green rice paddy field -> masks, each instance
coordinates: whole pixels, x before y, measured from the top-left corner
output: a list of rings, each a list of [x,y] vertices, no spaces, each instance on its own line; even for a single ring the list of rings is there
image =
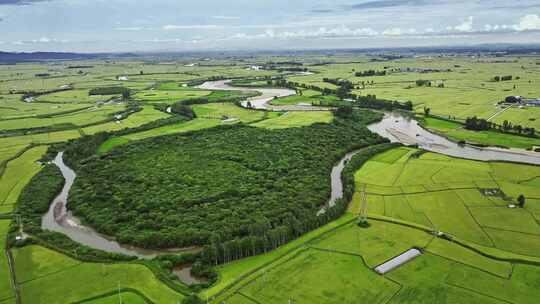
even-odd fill
[[[437,132],[449,138],[450,139],[458,142],[462,140],[473,143],[496,146],[501,146],[525,149],[540,145],[540,139],[523,136],[518,136],[491,131],[474,131],[466,130],[462,124],[439,119],[432,117],[422,117],[424,127]]]
[[[540,293],[540,167],[506,163],[466,161],[431,153],[420,154],[413,148],[398,148],[376,156],[356,172],[356,192],[345,216],[270,252],[218,266],[219,279],[210,288],[196,291],[202,300],[208,296],[210,302],[232,304],[315,303],[536,303]],[[160,281],[147,266],[136,263],[92,263],[79,261],[38,244],[10,249],[15,273],[10,271],[6,250],[6,238],[19,195],[27,183],[42,167],[38,161],[50,145],[101,132],[133,128],[172,116],[153,106],[191,98],[222,98],[226,92],[212,92],[183,86],[188,82],[213,77],[251,77],[277,75],[277,71],[253,71],[221,61],[210,61],[207,66],[188,66],[188,62],[157,64],[125,60],[112,64],[99,61],[32,63],[0,66],[0,132],[13,132],[36,127],[42,130],[0,137],[0,304],[23,303],[119,303],[119,297],[126,303],[179,303],[185,297]],[[418,113],[427,105],[433,113],[463,118],[473,114],[488,117],[496,112],[494,103],[508,95],[539,97],[540,67],[532,57],[498,59],[492,58],[428,58],[402,59],[389,62],[371,62],[363,56],[351,63],[351,58],[336,58],[337,63],[312,66],[313,58],[307,57],[305,66],[317,74],[292,77],[288,80],[326,87],[334,86],[321,81],[323,77],[349,79],[357,83],[374,80],[373,84],[357,90],[358,94],[376,94],[380,97],[413,101]],[[117,146],[151,137],[199,130],[224,124],[243,123],[262,128],[289,128],[329,122],[334,118],[331,112],[264,112],[240,108],[231,103],[212,103],[192,106],[196,119],[111,138],[100,147],[98,153],[104,153]],[[426,119],[425,124],[453,139],[523,148],[538,144],[538,140],[495,133],[465,131],[458,125],[434,119]],[[125,110],[128,104],[117,95],[89,96],[89,89],[122,85],[132,91],[132,102],[137,102],[143,109],[118,121],[110,119],[112,115]],[[412,247],[423,248],[423,255],[384,276],[377,275],[371,268]],[[540,108],[515,108],[493,118],[497,123],[506,119],[540,129]],[[385,66],[396,68],[450,68],[451,72],[430,73],[400,72],[378,77],[353,77],[353,70],[381,69]],[[321,102],[335,97],[319,95],[316,91],[304,90],[302,95],[272,101],[279,105]],[[68,84],[75,89],[41,95],[31,102],[22,101],[22,91],[47,92]],[[413,87],[417,78],[445,84],[444,88]],[[354,223],[364,207],[367,211],[370,228],[360,228]],[[489,81],[494,75],[519,75],[519,80],[497,83]],[[509,209],[521,193],[526,197],[525,207]],[[445,232],[453,241],[432,236],[431,230]],[[37,73],[50,73],[53,77],[37,78]],[[17,283],[18,295],[10,282],[14,277]],[[126,74],[129,81],[116,80]],[[362,190],[366,195],[366,204],[362,200]]]
[[[462,160],[429,153],[415,157],[416,149],[398,148],[376,156],[362,167],[356,174],[357,191],[348,213],[338,225],[309,239],[272,261],[241,261],[222,266],[219,271],[224,275],[249,265],[257,270],[240,272],[243,277],[230,289],[219,294],[216,303],[283,303],[290,300],[296,303],[328,303],[337,298],[339,303],[493,303],[535,303],[538,296],[540,273],[538,247],[540,228],[537,221],[540,188],[534,186],[540,174],[540,167],[503,163],[486,163]],[[372,268],[411,248],[422,248],[423,255],[383,276],[376,274]],[[362,211],[361,190],[367,192],[367,212],[370,228],[359,228],[353,218]],[[529,199],[524,209],[507,207],[522,192]],[[506,196],[484,196],[480,189],[502,189]],[[455,241],[437,237],[428,231],[441,231],[453,237]]]
[[[417,112],[423,112],[424,107],[430,107],[433,114],[463,118],[476,115],[483,118],[488,118],[499,111],[495,104],[510,95],[518,95],[533,98],[540,98],[540,68],[535,57],[512,58],[508,57],[503,59],[497,58],[467,57],[445,58],[434,57],[408,58],[389,61],[373,62],[367,58],[358,60],[353,63],[340,63],[315,66],[308,68],[316,74],[305,76],[289,77],[291,81],[325,87],[336,88],[331,84],[323,82],[323,78],[337,78],[346,79],[354,83],[358,89],[354,90],[355,94],[364,95],[370,94],[391,100],[412,101]],[[501,123],[505,120],[540,129],[540,108],[531,107],[527,108],[513,108],[493,118],[494,122]],[[385,76],[361,77],[355,77],[355,72],[372,69],[382,71],[386,67],[388,71],[394,71]],[[491,80],[498,75],[513,75],[513,81],[495,82]],[[415,82],[420,79],[431,81],[433,85],[429,87],[418,87]],[[423,73],[421,69],[440,69],[440,72]],[[445,84],[443,88],[436,87],[441,83]]]

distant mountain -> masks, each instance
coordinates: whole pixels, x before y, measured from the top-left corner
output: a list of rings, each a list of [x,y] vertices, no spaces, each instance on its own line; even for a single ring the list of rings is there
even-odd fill
[[[108,53],[99,53],[91,54],[59,52],[28,52],[30,53],[22,52],[0,52],[0,63],[19,62],[35,61],[54,60],[81,60],[96,59],[117,58],[136,57],[139,56],[134,54],[128,53],[118,53],[114,54]]]

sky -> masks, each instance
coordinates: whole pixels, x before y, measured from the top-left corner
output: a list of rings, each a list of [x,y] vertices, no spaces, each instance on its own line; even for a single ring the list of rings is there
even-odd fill
[[[540,0],[348,0],[188,0],[0,0],[0,50],[7,51],[129,52],[164,51],[276,50],[295,49],[320,49],[474,45],[494,43],[540,43]]]

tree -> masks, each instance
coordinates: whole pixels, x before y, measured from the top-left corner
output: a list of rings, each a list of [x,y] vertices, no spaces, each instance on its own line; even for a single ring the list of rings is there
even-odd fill
[[[404,104],[404,108],[407,110],[412,111],[413,109],[413,103],[410,101],[406,101]]]
[[[424,112],[425,116],[430,116],[430,113],[431,109],[427,107],[424,107]]]
[[[190,119],[192,119],[196,118],[196,115],[192,108],[181,103],[182,102],[177,102],[171,106],[171,112],[177,114],[182,115]]]
[[[247,101],[247,108],[252,108],[253,107],[251,101]]]
[[[523,208],[525,205],[526,199],[524,195],[522,194],[520,194],[517,200],[518,202],[519,207]]]
[[[352,106],[340,106],[334,111],[334,115],[338,117],[344,118],[348,118],[352,117],[353,113],[353,109]]]
[[[191,295],[186,297],[182,300],[182,304],[202,304],[205,302],[200,299],[200,298],[195,295]]]
[[[122,92],[122,97],[124,100],[128,100],[129,99],[131,94],[130,91],[131,90],[125,90],[123,91]]]

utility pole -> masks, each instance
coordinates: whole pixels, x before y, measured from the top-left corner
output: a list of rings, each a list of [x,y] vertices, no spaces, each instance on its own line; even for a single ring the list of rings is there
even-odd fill
[[[121,291],[120,282],[118,282],[118,294],[119,304],[122,304],[122,300]]]
[[[366,184],[362,185],[362,189],[360,195],[361,204],[359,212],[358,221],[358,226],[365,228],[369,227],[367,211],[367,207],[368,201],[367,203],[366,188]]]
[[[366,185],[365,183],[362,187],[361,196],[361,206],[360,215],[361,219],[363,222],[367,222],[367,204],[366,189]]]

